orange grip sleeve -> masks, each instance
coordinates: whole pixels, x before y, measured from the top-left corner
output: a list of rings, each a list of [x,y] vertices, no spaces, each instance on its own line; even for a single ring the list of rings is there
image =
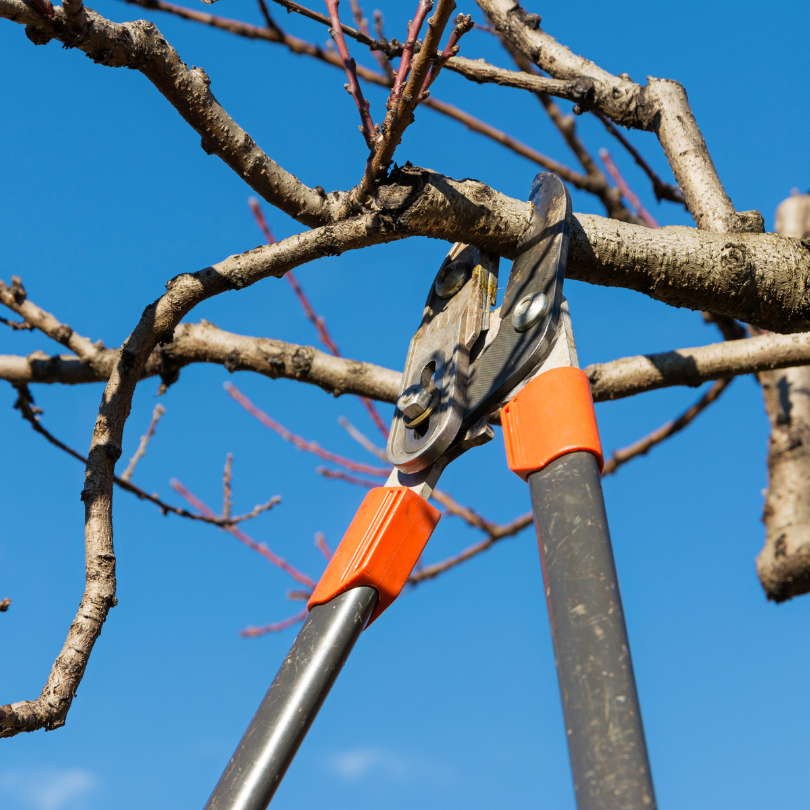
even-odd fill
[[[379,595],[377,606],[369,621],[369,625],[398,597],[442,515],[421,497],[405,487],[377,487],[368,492],[308,602],[309,609],[329,601],[337,595],[357,586],[368,585],[375,588]]]
[[[544,372],[527,384],[501,411],[501,416],[509,468],[525,480],[530,474],[543,468],[553,460],[571,452],[584,451],[594,453],[602,470],[604,461],[594,410],[589,381],[584,371],[570,367],[563,367]]]

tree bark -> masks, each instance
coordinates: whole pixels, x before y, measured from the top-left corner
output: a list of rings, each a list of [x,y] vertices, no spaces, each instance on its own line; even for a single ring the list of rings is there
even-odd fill
[[[769,443],[768,464],[769,481],[763,515],[766,531],[765,545],[757,560],[757,570],[768,599],[781,602],[810,591],[810,368],[796,367],[779,371],[761,372],[759,376],[772,429]],[[804,239],[810,236],[810,195],[795,195],[782,202],[777,210],[776,229],[779,234]]]

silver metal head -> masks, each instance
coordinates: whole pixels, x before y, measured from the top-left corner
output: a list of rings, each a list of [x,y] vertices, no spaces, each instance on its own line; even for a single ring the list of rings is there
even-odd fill
[[[403,414],[407,421],[406,424],[410,427],[415,426],[428,417],[435,408],[439,400],[439,390],[433,386],[426,387],[420,384],[414,384],[405,389],[397,400],[397,407]]]
[[[524,332],[537,324],[546,312],[549,304],[547,296],[543,292],[539,292],[532,295],[528,295],[519,301],[514,311],[512,322],[515,330],[519,332]]]

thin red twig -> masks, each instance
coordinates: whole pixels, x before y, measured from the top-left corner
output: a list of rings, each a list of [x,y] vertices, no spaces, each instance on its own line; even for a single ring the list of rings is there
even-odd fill
[[[230,525],[225,525],[220,527],[231,534],[244,544],[258,553],[274,565],[287,573],[297,581],[306,586],[314,588],[316,583],[308,576],[299,571],[274,552],[264,543],[260,543],[254,540],[237,527]],[[169,484],[190,504],[202,514],[210,518],[216,517],[214,511],[192,493],[178,479],[172,479]]]
[[[442,53],[436,63],[434,63],[422,88],[422,95],[426,92],[435,80],[444,65],[451,56],[455,56],[458,52],[458,44],[462,36],[473,28],[473,24],[471,15],[459,14],[456,20],[456,24]]]
[[[307,317],[314,325],[321,341],[334,356],[342,358],[342,354],[326,328],[325,319],[317,314],[311,304],[292,271],[288,271],[285,275],[301,305]],[[258,201],[255,197],[250,197],[249,205],[259,227],[262,231],[268,244],[273,244],[276,240],[267,223]],[[382,419],[374,403],[366,397],[359,397],[374,423],[387,439],[389,432],[388,427]]]
[[[326,0],[326,5],[328,9],[331,23],[330,34],[336,46],[347,76],[348,83],[345,87],[353,98],[360,114],[361,122],[360,130],[364,137],[369,148],[373,148],[378,130],[375,126],[370,115],[370,106],[368,101],[364,99],[357,75],[355,60],[350,55],[345,40],[338,13],[339,0]]]
[[[315,545],[323,554],[327,561],[331,561],[333,554],[326,541],[323,533],[317,532],[315,536]]]
[[[390,469],[376,467],[352,460],[326,450],[316,443],[294,434],[257,407],[240,391],[231,382],[227,382],[223,385],[230,396],[267,427],[279,434],[283,439],[290,442],[299,449],[315,454],[319,457],[342,466],[351,471],[386,477],[390,474]]]
[[[368,488],[377,488],[381,483],[349,475],[338,470],[334,470],[324,467],[318,467],[316,470],[317,473],[328,479],[341,480],[356,485]]]
[[[300,612],[281,621],[260,627],[249,627],[239,632],[241,637],[256,637],[270,633],[278,632],[289,627],[305,620],[308,614],[308,607]]]
[[[608,172],[621,190],[623,195],[636,210],[638,215],[649,228],[658,228],[659,224],[645,209],[638,198],[633,192],[625,180],[612,160],[609,151],[603,148],[599,150],[599,155],[605,166]]]
[[[433,0],[420,0],[415,17],[409,24],[408,31],[390,100],[395,103],[401,96],[409,72],[415,45],[425,19],[433,7]]]

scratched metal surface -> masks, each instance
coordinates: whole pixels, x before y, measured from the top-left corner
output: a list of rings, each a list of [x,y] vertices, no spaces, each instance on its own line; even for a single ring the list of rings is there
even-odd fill
[[[549,350],[555,334],[560,310],[564,272],[570,234],[572,210],[569,193],[560,179],[552,173],[539,173],[533,182],[530,200],[534,206],[533,219],[519,245],[502,306],[500,330],[494,340],[470,366],[466,408],[463,424],[467,427],[489,412],[495,402],[539,364]],[[517,303],[526,295],[543,292],[552,303],[549,313],[533,328],[521,333],[512,328],[512,314]]]

